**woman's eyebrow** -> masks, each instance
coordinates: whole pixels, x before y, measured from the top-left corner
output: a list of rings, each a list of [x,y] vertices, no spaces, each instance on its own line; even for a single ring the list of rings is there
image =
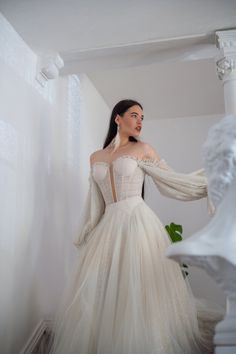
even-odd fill
[[[131,114],[135,114],[137,115],[139,114],[135,112],[131,112]],[[144,117],[144,115],[141,116]]]

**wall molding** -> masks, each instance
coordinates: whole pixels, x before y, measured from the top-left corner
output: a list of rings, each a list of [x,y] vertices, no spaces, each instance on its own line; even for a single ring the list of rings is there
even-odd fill
[[[34,354],[37,347],[42,339],[42,338],[45,333],[49,334],[51,333],[52,323],[52,319],[42,319],[36,326],[28,340],[25,345],[22,349],[19,354]]]
[[[199,35],[194,35],[178,37],[174,37],[167,39],[156,39],[140,42],[134,42],[116,45],[112,45],[104,47],[86,48],[85,49],[63,52],[59,52],[65,63],[65,66],[62,70],[62,74],[66,75],[111,69],[128,67],[142,65],[149,65],[157,62],[170,61],[174,61],[178,60],[183,61],[207,59],[215,57],[217,50],[214,42],[215,38],[214,34],[197,34]]]

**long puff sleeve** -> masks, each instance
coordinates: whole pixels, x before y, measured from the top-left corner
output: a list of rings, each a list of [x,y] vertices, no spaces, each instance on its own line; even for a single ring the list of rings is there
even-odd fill
[[[83,212],[80,225],[80,229],[76,238],[73,242],[76,247],[78,248],[86,243],[89,239],[92,231],[98,223],[102,216],[104,212],[105,208],[105,203],[102,194],[90,171],[89,180],[89,189],[87,195]]]
[[[179,173],[175,171],[168,165],[164,159],[158,160],[140,160],[139,164],[148,175],[152,178],[160,193],[168,197],[173,198],[178,200],[187,201],[195,200],[207,197],[208,205],[208,212],[213,215],[214,212],[214,207],[208,196],[207,185],[207,179],[204,173],[204,169],[200,169],[188,174],[183,173]]]

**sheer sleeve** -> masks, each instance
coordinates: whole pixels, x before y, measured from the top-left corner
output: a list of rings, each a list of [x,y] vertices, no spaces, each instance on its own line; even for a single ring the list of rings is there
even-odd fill
[[[141,160],[140,165],[146,173],[152,178],[154,182],[161,194],[166,196],[172,198],[184,201],[188,201],[195,200],[207,197],[208,207],[208,211],[211,216],[214,212],[214,206],[210,200],[208,194],[207,183],[207,179],[204,173],[204,169],[200,169],[195,171],[191,173],[180,173],[173,170],[167,163],[164,159],[157,160],[153,159],[151,160]]]
[[[76,238],[73,242],[76,247],[78,248],[86,243],[90,238],[92,231],[98,223],[104,213],[105,207],[105,203],[102,194],[90,171],[89,180],[89,188],[86,199],[80,225],[80,229]]]

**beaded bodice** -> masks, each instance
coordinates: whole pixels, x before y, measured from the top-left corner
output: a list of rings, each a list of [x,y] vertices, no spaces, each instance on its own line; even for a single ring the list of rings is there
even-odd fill
[[[145,172],[139,167],[137,158],[132,156],[124,155],[117,158],[110,163],[104,162],[94,162],[92,166],[92,173],[94,178],[100,189],[104,199],[106,205],[131,197],[136,196],[141,196]]]
[[[90,186],[84,210],[83,220],[81,224],[81,229],[77,238],[74,243],[78,247],[83,244],[92,234],[91,232],[98,223],[104,213],[106,205],[135,196],[141,196],[143,181],[146,174],[151,177],[159,190],[162,194],[175,199],[187,201],[188,200],[196,200],[207,196],[207,180],[202,169],[193,172],[188,174],[184,174],[176,172],[168,165],[164,159],[142,159],[129,155],[124,155],[117,158],[110,163],[106,162],[94,162],[92,165],[89,178]],[[211,213],[212,206],[208,199],[209,212]]]

